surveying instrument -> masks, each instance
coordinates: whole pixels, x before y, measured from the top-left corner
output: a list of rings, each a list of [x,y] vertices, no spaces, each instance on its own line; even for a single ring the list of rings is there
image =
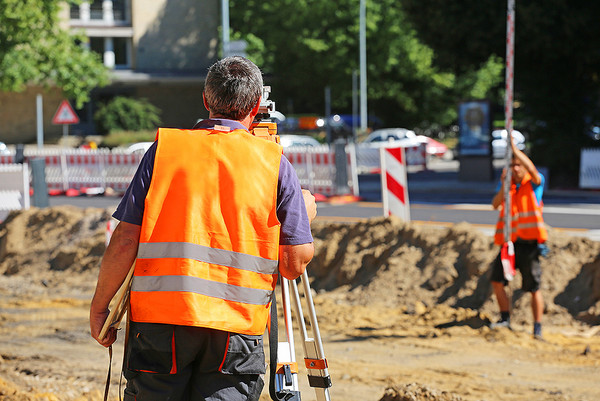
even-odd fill
[[[309,336],[297,281],[281,278],[280,283],[285,331],[285,341],[279,341],[277,319],[277,303],[274,291],[271,307],[271,317],[269,327],[270,375],[269,392],[273,401],[301,401],[298,380],[298,365],[296,358],[291,308],[293,303],[296,320],[298,324],[303,346],[305,367],[308,371],[308,380],[310,387],[315,388],[317,401],[330,401],[329,389],[332,385],[324,352],[319,329],[307,272],[306,271],[297,279],[302,283],[304,297],[307,308],[307,316],[313,337]],[[271,117],[275,112],[275,102],[269,99],[270,86],[264,86],[262,98],[258,113],[251,127],[251,132],[256,136],[279,143],[276,124]]]
[[[277,342],[276,355],[273,355],[274,343],[277,339],[277,328],[276,324],[277,314],[275,296],[271,305],[271,319],[269,341],[271,358],[270,393],[272,400],[301,401],[298,380],[298,364],[295,357],[295,350],[294,335],[292,326],[291,305],[293,301],[295,315],[299,325],[299,330],[302,340],[305,366],[308,371],[308,383],[315,391],[317,401],[330,401],[329,389],[332,385],[324,352],[318,325],[307,272],[305,271],[297,280],[301,281],[305,301],[307,305],[308,312],[307,316],[312,330],[312,338],[308,333],[297,281],[281,278],[281,289],[286,341]]]

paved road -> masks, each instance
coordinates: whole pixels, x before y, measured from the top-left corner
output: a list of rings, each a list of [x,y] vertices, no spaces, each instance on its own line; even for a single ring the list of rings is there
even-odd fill
[[[458,180],[458,162],[436,162],[430,170],[408,173],[408,184],[411,219],[417,223],[444,226],[464,221],[476,225],[489,235],[493,232],[498,213],[492,209],[490,202],[496,190],[496,182],[462,182]],[[544,215],[546,223],[554,228],[567,231],[572,234],[586,236],[600,241],[600,191],[564,191],[546,190],[544,197]],[[364,181],[379,188],[370,194],[374,200],[346,204],[320,203],[318,207],[318,219],[338,221],[356,221],[371,217],[382,216],[381,189],[377,186],[379,176],[370,176]],[[103,207],[114,209],[120,200],[118,197],[50,197],[50,205],[70,204],[82,207]],[[494,165],[498,177],[501,166],[501,161],[495,161]]]
[[[448,226],[455,223],[467,222],[478,227],[484,232],[491,235],[495,228],[495,223],[498,217],[498,211],[493,210],[489,204],[459,203],[455,204],[431,203],[416,203],[411,201],[410,207],[411,219],[415,223],[439,226]],[[555,229],[567,232],[571,235],[583,236],[600,241],[600,205],[580,204],[564,204],[560,206],[545,206],[544,211],[545,222]],[[382,216],[382,204],[378,202],[358,202],[347,204],[339,204],[321,203],[318,207],[318,215],[320,220],[347,222],[359,221],[368,218]]]

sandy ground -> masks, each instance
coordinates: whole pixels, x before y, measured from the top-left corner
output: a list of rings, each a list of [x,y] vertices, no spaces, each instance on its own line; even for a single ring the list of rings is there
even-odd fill
[[[313,231],[317,253],[309,267],[318,319],[332,378],[331,399],[348,401],[461,400],[600,400],[600,243],[550,232],[550,256],[541,260],[544,271],[542,291],[546,300],[544,341],[532,340],[529,294],[522,294],[518,277],[510,286],[513,303],[513,330],[488,328],[498,315],[489,285],[488,268],[497,251],[491,240],[465,222],[446,229],[413,226],[394,219],[379,218],[352,224],[313,223]],[[88,308],[104,246],[108,210],[58,207],[11,214],[0,226],[0,400],[102,400],[108,365],[108,352],[89,337]],[[119,375],[123,346],[122,333],[114,348],[110,399],[118,399]],[[307,385],[304,368],[299,376],[303,400],[316,400],[315,392]],[[297,356],[303,356],[297,333]],[[261,400],[268,400],[266,388]]]

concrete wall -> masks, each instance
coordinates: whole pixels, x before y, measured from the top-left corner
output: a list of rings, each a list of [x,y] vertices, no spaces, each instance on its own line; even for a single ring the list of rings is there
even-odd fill
[[[161,71],[204,72],[216,60],[218,48],[218,29],[221,23],[220,0],[157,0],[153,1],[141,0],[133,0],[132,5],[132,23],[134,30],[133,46],[134,50],[134,70],[139,71]]]
[[[59,106],[64,98],[61,91],[57,89],[45,90],[38,87],[30,87],[23,92],[18,93],[8,92],[0,92],[0,141],[10,144],[17,143],[32,143],[36,141],[37,137],[36,102],[36,98],[37,94],[42,94],[43,102],[44,132],[45,139],[59,138],[62,135],[63,129],[61,125],[53,125],[51,121]]]
[[[199,118],[208,118],[208,113],[204,107],[202,99],[203,81],[195,84],[171,84],[167,85],[160,84],[156,85],[140,86],[135,89],[135,96],[138,98],[146,98],[154,105],[162,110],[161,117],[162,126],[172,128],[191,128]]]

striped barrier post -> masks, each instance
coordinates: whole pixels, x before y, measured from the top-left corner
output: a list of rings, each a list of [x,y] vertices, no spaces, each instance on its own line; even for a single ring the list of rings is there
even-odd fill
[[[27,164],[2,164],[0,167],[0,222],[3,221],[11,210],[30,209],[30,193],[29,170]]]
[[[401,218],[406,221],[410,221],[410,214],[407,181],[407,176],[405,150],[403,147],[385,147],[380,149],[381,171],[382,193],[383,213],[386,217],[393,215]]]

